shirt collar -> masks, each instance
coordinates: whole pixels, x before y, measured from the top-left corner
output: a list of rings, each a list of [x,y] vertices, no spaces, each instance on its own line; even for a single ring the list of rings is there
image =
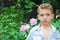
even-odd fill
[[[41,31],[40,24],[36,27],[38,27],[39,35],[40,33],[43,38],[43,32]]]
[[[37,26],[38,28],[39,33],[43,36],[43,33],[40,28],[40,24]],[[56,28],[51,24],[52,29],[51,29],[54,33],[56,30]]]
[[[52,29],[55,33],[56,29],[54,26],[54,25],[51,24]],[[38,30],[42,30],[40,28],[40,23],[38,26]]]
[[[52,28],[52,31],[55,32],[56,30],[56,28],[52,25],[51,24]]]

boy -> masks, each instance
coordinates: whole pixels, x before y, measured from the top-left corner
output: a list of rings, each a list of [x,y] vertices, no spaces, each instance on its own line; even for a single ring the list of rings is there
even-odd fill
[[[60,34],[59,33],[54,26],[50,23],[51,19],[55,18],[54,17],[53,9],[51,5],[47,3],[43,3],[45,4],[41,4],[38,8],[37,10],[38,14],[37,16],[40,21],[40,24],[39,25],[32,28],[26,40],[60,40]]]

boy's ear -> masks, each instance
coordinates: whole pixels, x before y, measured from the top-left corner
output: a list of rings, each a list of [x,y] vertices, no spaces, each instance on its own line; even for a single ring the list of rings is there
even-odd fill
[[[54,14],[52,14],[52,19],[54,19]]]
[[[39,15],[37,15],[38,21],[39,19]]]

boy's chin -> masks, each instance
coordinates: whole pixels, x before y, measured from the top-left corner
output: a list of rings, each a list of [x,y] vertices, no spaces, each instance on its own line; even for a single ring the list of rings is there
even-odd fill
[[[50,22],[44,22],[41,24],[50,24]]]

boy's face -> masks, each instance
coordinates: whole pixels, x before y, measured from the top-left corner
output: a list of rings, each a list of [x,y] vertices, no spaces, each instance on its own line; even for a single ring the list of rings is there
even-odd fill
[[[53,19],[54,15],[51,11],[51,10],[46,9],[43,9],[39,10],[38,16],[37,14],[39,20],[40,20],[41,23],[46,24],[50,23],[51,19]]]

